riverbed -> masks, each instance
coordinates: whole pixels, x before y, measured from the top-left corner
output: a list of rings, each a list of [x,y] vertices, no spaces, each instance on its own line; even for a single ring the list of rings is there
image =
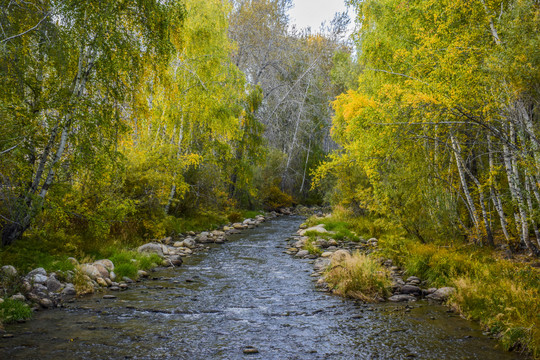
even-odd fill
[[[477,325],[461,318],[444,307],[422,301],[406,304],[365,304],[340,298],[317,290],[311,277],[312,265],[306,260],[298,260],[284,253],[287,238],[296,231],[303,220],[299,217],[282,217],[262,224],[257,228],[229,237],[230,241],[222,245],[212,245],[208,252],[186,258],[183,267],[152,272],[150,279],[138,282],[125,291],[105,294],[116,295],[115,299],[103,299],[103,293],[68,303],[64,308],[35,313],[34,319],[25,323],[6,326],[6,330],[14,338],[0,338],[0,359],[308,359],[484,359],[497,360],[521,358],[517,355],[496,348],[496,341],[485,336]],[[259,352],[245,355],[244,350],[250,346]]]

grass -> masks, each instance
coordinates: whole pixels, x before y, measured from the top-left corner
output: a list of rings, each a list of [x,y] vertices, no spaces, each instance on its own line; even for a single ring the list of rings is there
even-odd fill
[[[319,256],[320,255],[324,252],[318,247],[314,244],[314,240],[313,238],[309,238],[306,242],[303,248],[303,249],[308,251],[310,254]]]
[[[332,266],[325,275],[325,279],[336,294],[343,296],[359,299],[364,301],[373,302],[388,295],[392,284],[388,271],[372,258],[358,252],[339,263]]]
[[[349,230],[362,236],[379,238],[379,250],[377,255],[392,259],[395,264],[403,268],[407,275],[417,276],[427,281],[429,286],[439,287],[451,286],[456,288],[456,292],[447,303],[466,317],[479,322],[487,330],[499,338],[501,344],[505,349],[525,352],[540,360],[540,271],[524,263],[506,260],[492,250],[463,243],[456,239],[435,239],[436,243],[423,244],[405,234],[404,230],[382,219],[350,217],[346,213],[338,211],[335,216],[320,221],[327,224],[347,222]],[[351,260],[342,268],[337,268],[327,275],[329,283],[336,287],[338,294],[363,298],[362,288],[371,282],[369,274],[374,271],[362,269],[364,260]],[[446,243],[446,246],[436,245]],[[374,220],[376,224],[370,225]]]
[[[26,320],[32,318],[32,310],[25,303],[7,298],[0,304],[0,325],[5,322],[5,324],[10,323],[16,322],[20,320]]]

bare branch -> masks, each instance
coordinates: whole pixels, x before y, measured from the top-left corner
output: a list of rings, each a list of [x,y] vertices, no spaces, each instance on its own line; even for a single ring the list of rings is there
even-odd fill
[[[50,13],[47,13],[35,26],[21,33],[7,38],[0,41],[0,43],[4,43],[15,38],[20,37],[34,30],[39,27],[42,22],[48,17],[49,17]]]

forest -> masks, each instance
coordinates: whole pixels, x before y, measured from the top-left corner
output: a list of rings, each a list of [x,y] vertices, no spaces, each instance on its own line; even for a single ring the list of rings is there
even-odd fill
[[[334,219],[355,232],[380,238],[386,253],[409,271],[458,288],[453,307],[502,337],[507,349],[521,349],[540,357],[539,307],[540,201],[540,1],[536,0],[346,0],[353,18],[341,12],[319,29],[299,29],[288,20],[292,0],[138,0],[134,1],[60,0],[0,0],[0,262],[27,270],[65,258],[105,255],[116,249],[132,248],[146,241],[238,221],[250,214],[301,205],[331,205]]]

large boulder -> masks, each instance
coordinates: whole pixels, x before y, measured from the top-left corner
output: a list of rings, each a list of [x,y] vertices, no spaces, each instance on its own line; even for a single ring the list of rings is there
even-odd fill
[[[62,286],[62,284],[54,276],[50,276],[47,281],[46,284],[46,286],[49,292],[56,292],[60,290]]]
[[[315,271],[322,271],[326,269],[331,263],[331,260],[328,258],[320,258],[316,259],[314,264],[313,266]]]
[[[161,244],[155,243],[148,243],[139,247],[137,250],[140,253],[153,253],[163,257],[164,255],[163,249]]]
[[[92,264],[98,271],[100,275],[101,278],[106,279],[110,277],[108,269],[103,265],[101,263],[95,262],[96,263]]]
[[[48,278],[47,276],[47,272],[42,268],[38,268],[33,270],[27,274],[26,279],[31,283],[45,284]]]
[[[401,287],[400,292],[403,294],[415,295],[418,296],[422,294],[422,290],[418,287],[413,285],[405,285]]]
[[[433,300],[442,302],[447,300],[449,297],[455,293],[456,289],[452,287],[444,287],[439,289],[433,293],[427,296],[427,298]]]

